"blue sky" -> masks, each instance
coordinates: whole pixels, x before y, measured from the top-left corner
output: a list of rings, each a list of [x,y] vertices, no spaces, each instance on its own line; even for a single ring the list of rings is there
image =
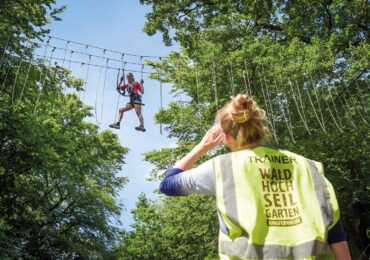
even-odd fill
[[[150,11],[149,7],[140,5],[138,0],[110,0],[106,1],[90,0],[75,0],[71,1],[57,0],[57,6],[67,5],[67,9],[60,15],[63,21],[55,22],[48,26],[51,30],[50,35],[54,37],[126,53],[136,54],[140,56],[165,56],[172,50],[178,51],[179,46],[166,47],[162,42],[162,37],[159,33],[150,37],[141,31],[145,22],[145,14]],[[160,107],[160,82],[148,79],[144,73],[145,91],[143,98],[144,107],[143,112],[147,133],[137,132],[134,127],[139,125],[138,118],[133,110],[126,113],[121,124],[121,130],[113,130],[118,136],[122,146],[127,147],[131,150],[126,158],[126,163],[119,175],[128,177],[129,182],[119,194],[119,201],[125,205],[126,209],[122,214],[120,219],[124,228],[130,229],[129,225],[133,223],[130,210],[134,208],[138,197],[141,193],[145,193],[151,198],[157,198],[153,191],[158,188],[158,182],[150,182],[146,180],[154,166],[144,161],[142,154],[152,150],[175,145],[176,140],[167,139],[165,131],[161,136],[159,125],[154,124],[153,118],[154,114]],[[46,56],[62,59],[66,57],[64,65],[72,70],[74,76],[87,80],[85,93],[79,94],[86,104],[96,107],[97,113],[97,118],[89,118],[88,120],[97,124],[100,123],[100,131],[111,129],[107,126],[115,120],[118,94],[115,90],[117,70],[106,70],[91,66],[88,67],[88,55],[79,54],[76,52],[83,52],[106,58],[92,58],[91,64],[107,65],[107,57],[114,59],[120,59],[121,55],[107,52],[104,54],[102,50],[73,43],[67,45],[68,50],[74,50],[75,53],[65,52],[66,42],[52,37],[46,52]],[[168,93],[171,85],[163,84],[163,103],[164,107],[173,100]],[[123,58],[128,62],[140,63],[140,57],[127,56]],[[141,71],[141,66],[127,64],[125,69]],[[112,67],[120,67],[119,63],[108,59],[108,65]],[[120,97],[120,107],[127,103],[127,98]],[[134,73],[135,79],[139,81],[142,73]],[[45,45],[37,53],[42,56],[45,52]],[[69,63],[69,59],[73,61],[85,62],[85,66],[78,63]],[[144,71],[150,71],[150,67],[144,67]],[[58,47],[53,52],[51,46]]]

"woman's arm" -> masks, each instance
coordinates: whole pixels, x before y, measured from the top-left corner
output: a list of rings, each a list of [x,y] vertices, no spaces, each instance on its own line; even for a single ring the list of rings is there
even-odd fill
[[[215,125],[209,130],[207,132],[200,143],[195,146],[190,153],[189,153],[183,158],[175,164],[174,168],[178,168],[184,171],[188,170],[192,168],[194,164],[205,151],[211,150],[219,144],[224,137],[224,133],[223,135],[220,125]]]
[[[143,95],[144,93],[144,88],[143,83],[144,85],[144,80],[141,80],[140,83],[141,90],[140,91]]]
[[[351,258],[348,246],[347,241],[341,241],[341,242],[330,244],[330,246],[334,254],[336,260],[351,260]]]

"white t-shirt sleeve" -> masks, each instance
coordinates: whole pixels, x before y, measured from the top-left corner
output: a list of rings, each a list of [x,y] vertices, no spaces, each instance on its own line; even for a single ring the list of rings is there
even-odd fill
[[[215,196],[215,176],[214,172],[213,159],[211,159],[202,164],[196,168],[185,171],[178,174],[178,179],[181,189],[182,193],[189,195],[192,194],[197,194]]]

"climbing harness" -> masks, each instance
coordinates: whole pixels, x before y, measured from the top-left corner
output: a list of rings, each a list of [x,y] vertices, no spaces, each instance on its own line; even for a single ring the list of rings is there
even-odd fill
[[[130,102],[128,103],[133,104],[137,104],[142,106],[146,105],[142,103],[142,95],[138,94],[134,94],[133,91],[136,82],[135,82],[132,83],[127,83],[127,87],[125,88],[117,87],[117,92],[121,95],[126,97],[130,97]],[[124,68],[126,63],[124,61],[123,63],[123,69],[122,67],[123,74],[122,78],[123,76],[124,85],[126,85],[125,82],[125,68]],[[136,95],[140,97],[141,102],[138,102],[134,100],[131,100],[134,96],[132,95]],[[144,64],[142,64],[141,71],[141,81],[143,78],[143,74]],[[123,56],[122,57],[123,59]],[[118,87],[118,84],[117,85]]]

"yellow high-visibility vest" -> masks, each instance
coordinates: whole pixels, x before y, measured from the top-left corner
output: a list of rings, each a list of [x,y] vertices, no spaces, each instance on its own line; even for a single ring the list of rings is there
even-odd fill
[[[245,150],[222,155],[214,158],[214,164],[216,183],[216,202],[221,228],[219,235],[219,251],[221,259],[335,259],[327,242],[328,231],[335,225],[339,218],[339,208],[333,188],[329,181],[324,177],[322,164],[285,150],[278,150],[260,146],[249,150]]]

